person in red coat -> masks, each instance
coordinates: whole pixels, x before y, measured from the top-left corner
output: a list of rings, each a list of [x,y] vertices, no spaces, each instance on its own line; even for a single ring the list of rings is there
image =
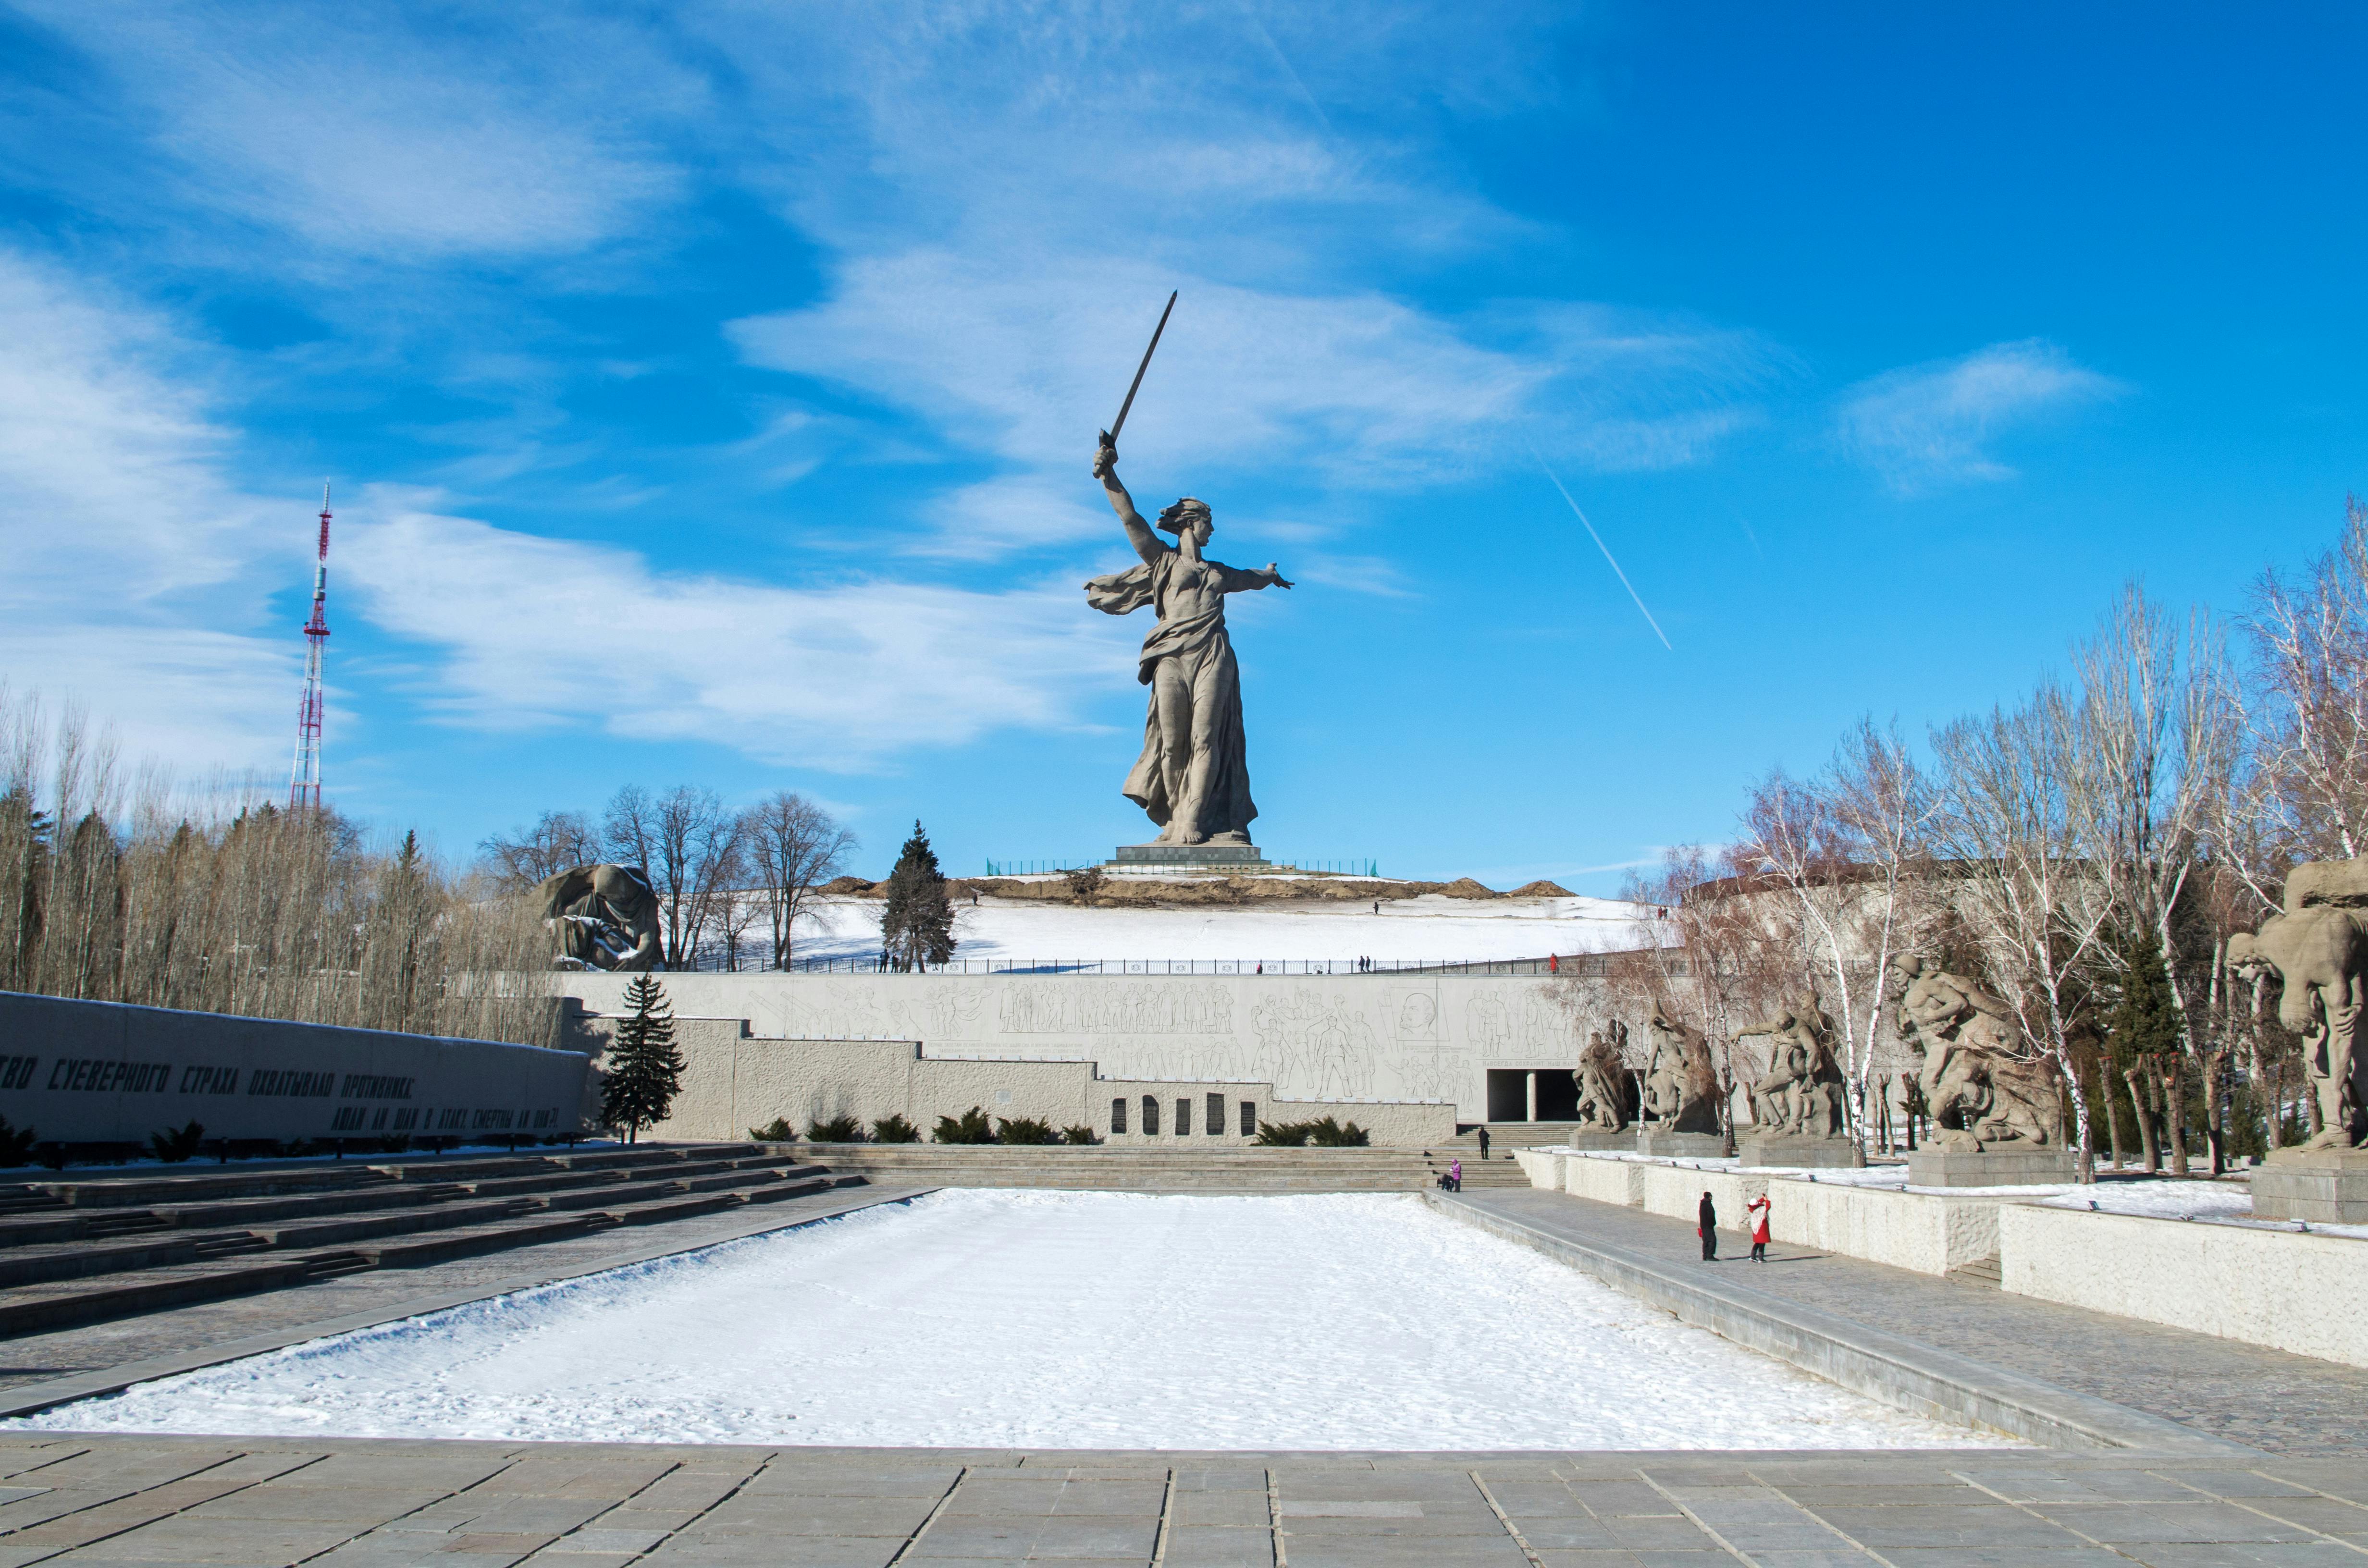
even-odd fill
[[[1751,1261],[1765,1263],[1766,1249],[1770,1240],[1770,1217],[1771,1207],[1770,1199],[1763,1193],[1752,1200],[1748,1209],[1751,1226]]]

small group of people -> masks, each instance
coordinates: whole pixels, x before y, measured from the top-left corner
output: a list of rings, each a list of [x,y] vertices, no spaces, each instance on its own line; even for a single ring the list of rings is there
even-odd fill
[[[1751,1243],[1750,1261],[1764,1263],[1770,1238],[1770,1201],[1763,1191],[1748,1205],[1747,1217],[1750,1228]],[[1712,1193],[1704,1190],[1698,1210],[1698,1232],[1702,1246],[1702,1257],[1705,1261],[1716,1262],[1716,1230],[1718,1220]]]
[[[1444,1190],[1460,1192],[1462,1177],[1462,1163],[1460,1157],[1452,1160],[1448,1172],[1439,1177],[1439,1186]]]

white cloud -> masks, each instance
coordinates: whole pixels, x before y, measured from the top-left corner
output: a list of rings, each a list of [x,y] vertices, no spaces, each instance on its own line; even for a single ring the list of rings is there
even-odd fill
[[[707,741],[774,763],[854,769],[912,747],[958,746],[996,729],[1072,726],[1074,699],[1098,686],[1118,687],[1133,671],[1126,631],[1089,608],[1076,586],[1032,586],[993,594],[887,581],[795,589],[715,575],[661,574],[632,551],[508,532],[472,519],[436,515],[392,494],[369,497],[347,535],[352,590],[373,624],[440,652],[418,695],[424,708],[482,727],[594,725],[620,737]]]
[[[257,560],[286,567],[288,583],[302,580],[303,511],[265,504],[225,480],[221,469],[233,436],[216,421],[190,350],[161,318],[108,298],[17,253],[0,249],[0,668],[17,687],[78,700],[120,726],[131,751],[152,751],[184,766],[247,767],[277,751],[292,727],[301,659],[293,636],[267,641],[251,636],[267,597],[254,573]]]
[[[1153,494],[1187,488],[1221,506],[1224,478],[1288,465],[1349,488],[1433,483],[1463,476],[1502,458],[1516,430],[1598,468],[1637,469],[1691,463],[1748,415],[1721,403],[1766,374],[1771,358],[1747,338],[1598,308],[1502,307],[1467,330],[1375,292],[1292,295],[1189,277],[1131,258],[1073,255],[985,256],[930,249],[848,261],[833,296],[813,308],[741,320],[730,330],[751,362],[834,381],[923,415],[963,448],[992,455],[1024,471],[949,500],[938,548],[968,554],[1076,537],[1101,528],[1089,477],[1095,431],[1112,420],[1168,288],[1181,295],[1121,440],[1123,472]]]
[[[155,142],[213,202],[334,251],[408,259],[560,253],[613,235],[682,187],[681,173],[657,142],[666,130],[704,108],[704,83],[668,61],[658,38],[591,15],[484,11],[432,37],[436,17],[403,7],[108,4],[101,0],[23,0],[21,7],[102,61],[135,103]]]
[[[1962,358],[1902,369],[1858,384],[1845,394],[1837,415],[1837,434],[1846,449],[1903,494],[1941,484],[2010,478],[2015,472],[1991,455],[1987,444],[2000,431],[2078,404],[2114,395],[2123,390],[2120,382],[2078,365],[2063,348],[2041,339],[1993,345]]]

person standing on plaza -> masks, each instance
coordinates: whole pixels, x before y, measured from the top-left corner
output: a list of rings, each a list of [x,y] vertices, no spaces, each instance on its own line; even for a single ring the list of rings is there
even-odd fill
[[[1462,1171],[1460,1157],[1452,1161],[1449,1176],[1450,1190],[1461,1192]]]
[[[1706,1190],[1702,1194],[1698,1211],[1699,1222],[1698,1231],[1702,1243],[1703,1261],[1716,1261],[1716,1232],[1717,1217],[1712,1195]]]
[[[1763,1263],[1767,1261],[1766,1251],[1770,1238],[1771,1203],[1764,1191],[1748,1206],[1748,1213],[1750,1217],[1751,1235],[1751,1261]]]
[[[1490,1135],[1486,1127],[1483,1126],[1478,1130],[1477,1138],[1481,1160],[1485,1162],[1489,1157]]]

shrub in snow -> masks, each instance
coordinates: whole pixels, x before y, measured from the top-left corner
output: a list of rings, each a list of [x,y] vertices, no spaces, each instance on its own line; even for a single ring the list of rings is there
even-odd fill
[[[769,1123],[760,1127],[751,1127],[747,1132],[751,1140],[765,1142],[794,1142],[798,1135],[795,1130],[784,1118],[777,1117]]]
[[[1067,1143],[1075,1145],[1094,1145],[1104,1142],[1091,1127],[1084,1125],[1073,1125],[1064,1130],[1062,1137]]]
[[[809,1124],[807,1136],[814,1142],[849,1143],[866,1142],[866,1135],[861,1122],[853,1116],[843,1115],[825,1120],[816,1120]]]
[[[875,1120],[872,1127],[872,1136],[876,1142],[904,1144],[920,1142],[919,1130],[899,1114]]]
[[[997,1142],[989,1119],[981,1107],[974,1106],[959,1119],[939,1115],[931,1140],[939,1144],[986,1144]]]
[[[1004,1144],[1021,1145],[1048,1145],[1063,1142],[1064,1134],[1045,1121],[1029,1118],[1002,1119],[997,1129],[995,1141]]]
[[[1311,1144],[1321,1147],[1362,1147],[1370,1145],[1370,1134],[1353,1122],[1339,1124],[1333,1117],[1327,1116],[1317,1119],[1288,1123],[1259,1122],[1254,1144],[1274,1147],[1304,1147]]]

